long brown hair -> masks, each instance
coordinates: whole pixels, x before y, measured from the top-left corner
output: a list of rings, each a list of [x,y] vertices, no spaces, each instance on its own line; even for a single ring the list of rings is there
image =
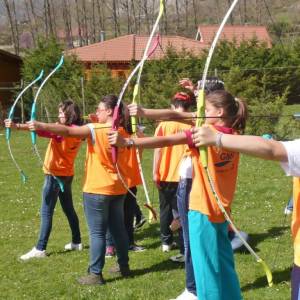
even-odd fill
[[[248,111],[246,103],[242,100],[234,97],[228,92],[224,90],[217,90],[212,92],[207,95],[206,100],[216,108],[222,108],[224,111],[224,115],[223,117],[227,126],[232,128],[242,134],[245,130],[246,125],[246,121],[248,117]]]
[[[82,125],[82,121],[81,112],[78,105],[72,100],[71,99],[67,99],[59,104],[59,108],[61,108],[65,115],[65,119],[66,119],[65,125]]]
[[[105,107],[112,110],[113,111],[116,106],[118,101],[118,97],[115,95],[106,95],[99,101],[102,102],[105,106]],[[123,103],[124,102],[121,102],[119,108],[119,113],[121,114],[120,121],[120,126],[126,128],[125,113],[125,107]]]

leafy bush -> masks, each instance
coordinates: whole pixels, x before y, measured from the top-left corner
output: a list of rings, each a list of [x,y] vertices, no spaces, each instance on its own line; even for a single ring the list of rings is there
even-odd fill
[[[217,46],[211,63],[209,75],[216,73],[225,83],[226,89],[234,95],[243,99],[247,102],[250,113],[247,132],[253,134],[272,133],[284,138],[293,134],[286,126],[278,125],[279,117],[286,103],[292,103],[299,102],[300,94],[300,66],[300,39],[292,45],[274,45],[271,49],[255,40],[243,42],[238,46],[232,42],[220,42]],[[171,98],[180,88],[178,83],[181,78],[190,77],[195,84],[201,78],[208,51],[199,56],[184,49],[178,54],[170,46],[165,53],[165,58],[160,60],[146,61],[141,80],[141,91],[140,96],[142,105],[151,108],[164,108],[169,107]],[[56,114],[58,101],[70,97],[82,104],[81,78],[84,76],[82,67],[75,57],[66,56],[64,66],[49,81],[43,89],[39,103],[46,107],[49,115]],[[84,92],[86,112],[93,112],[101,96],[107,94],[118,94],[125,81],[124,78],[112,78],[109,70],[104,65],[95,65],[88,72],[88,77],[84,84]],[[47,75],[56,64],[62,52],[62,47],[54,40],[41,40],[37,48],[28,52],[24,59],[23,74],[25,81],[30,82],[43,68]],[[133,79],[124,98],[127,103],[131,101],[132,91],[135,79]],[[32,100],[32,95],[26,98],[25,107],[28,113]],[[259,117],[266,115],[271,117]]]
[[[57,107],[60,102],[65,99],[70,98],[78,102],[80,98],[80,78],[83,74],[83,70],[81,65],[74,56],[65,56],[63,66],[49,80],[42,89],[41,93],[37,101],[39,102],[37,113],[41,119],[45,112],[45,110],[50,118],[56,118],[57,114]],[[62,46],[55,39],[40,39],[36,48],[27,51],[23,61],[22,73],[24,81],[28,83],[32,81],[40,72],[43,68],[44,72],[44,76],[42,80],[50,73],[58,62],[63,52]],[[24,99],[25,115],[29,116],[34,95],[38,87],[36,86],[33,90],[33,94],[28,93],[25,95]]]

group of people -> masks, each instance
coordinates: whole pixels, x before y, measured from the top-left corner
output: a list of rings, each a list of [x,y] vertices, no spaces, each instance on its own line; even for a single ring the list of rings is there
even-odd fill
[[[44,164],[45,181],[42,200],[40,237],[36,247],[20,258],[44,257],[47,243],[51,229],[52,218],[55,205],[58,197],[68,219],[72,233],[72,241],[64,247],[68,250],[81,250],[82,246],[78,221],[72,200],[71,185],[74,172],[74,161],[82,140],[87,140],[87,148],[83,189],[84,210],[89,230],[90,244],[90,258],[88,274],[79,279],[80,284],[105,284],[102,272],[105,260],[106,244],[110,241],[116,252],[118,263],[111,271],[125,277],[130,275],[128,249],[136,246],[132,234],[136,188],[141,182],[138,170],[135,148],[156,148],[153,163],[153,178],[159,190],[160,220],[162,251],[169,252],[174,246],[172,227],[176,221],[180,227],[179,234],[180,254],[185,260],[186,289],[175,299],[180,300],[191,300],[200,299],[209,300],[226,299],[235,300],[242,299],[240,285],[234,264],[233,247],[230,241],[234,235],[220,208],[217,203],[200,158],[198,147],[206,146],[208,154],[208,167],[217,193],[227,213],[231,216],[231,207],[236,187],[239,158],[239,152],[265,159],[280,161],[287,175],[294,176],[294,205],[292,227],[295,257],[292,275],[292,300],[298,299],[300,279],[300,267],[299,214],[297,210],[300,194],[300,140],[289,142],[279,142],[258,137],[243,135],[246,126],[247,114],[247,107],[244,101],[236,98],[226,91],[218,79],[208,80],[205,111],[206,119],[205,125],[199,128],[193,127],[197,115],[190,110],[195,102],[194,88],[190,81],[184,79],[179,84],[187,90],[175,94],[171,101],[171,109],[148,109],[132,104],[127,107],[130,115],[153,119],[165,119],[158,126],[153,137],[145,137],[133,138],[128,130],[126,107],[121,103],[119,111],[122,116],[119,129],[115,132],[110,129],[113,119],[113,112],[117,104],[117,97],[112,95],[105,96],[100,100],[94,121],[85,125],[81,124],[80,113],[76,104],[71,101],[65,101],[59,107],[59,123],[46,123],[31,121],[24,124],[15,124],[10,120],[6,120],[6,126],[35,131],[40,135],[50,138]],[[111,154],[113,145],[118,147],[117,169],[113,162]],[[56,178],[63,182],[65,192],[61,191]]]
[[[131,191],[130,194],[118,177],[114,166],[111,161],[111,153],[106,134],[110,128],[106,125],[111,124],[113,110],[117,102],[117,96],[109,95],[102,98],[100,102],[95,115],[90,118],[96,121],[83,126],[79,107],[71,100],[67,100],[61,103],[58,108],[58,124],[47,124],[50,128],[41,128],[46,124],[31,122],[25,124],[13,123],[10,119],[5,120],[5,126],[19,130],[34,130],[40,136],[50,139],[46,153],[43,168],[45,179],[42,194],[40,235],[37,243],[30,251],[20,257],[21,260],[46,257],[46,249],[52,226],[52,221],[55,207],[58,197],[69,223],[72,234],[72,241],[65,245],[65,250],[83,250],[83,245],[81,239],[78,217],[73,205],[71,186],[74,173],[74,162],[82,141],[87,140],[88,146],[86,161],[85,177],[83,187],[84,209],[90,233],[90,255],[89,274],[79,279],[81,284],[104,284],[102,273],[105,257],[113,256],[116,252],[118,259],[118,266],[111,271],[127,276],[130,272],[128,262],[128,250],[137,251],[144,251],[143,247],[136,245],[134,241],[134,218],[136,218],[135,227],[143,225],[146,220],[140,210],[135,196],[137,185],[141,184],[134,149],[128,149],[121,155],[118,164]],[[129,135],[123,127],[120,132]],[[63,185],[63,192],[59,184],[59,180]]]

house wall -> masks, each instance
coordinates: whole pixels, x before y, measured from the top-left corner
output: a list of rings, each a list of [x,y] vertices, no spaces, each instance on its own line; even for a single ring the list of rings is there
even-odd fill
[[[21,73],[20,71],[22,63],[21,59],[14,57],[9,54],[7,54],[0,52],[0,120],[7,112],[8,108],[12,102],[15,92],[14,88],[16,84],[19,85],[21,78]]]
[[[129,76],[131,69],[131,65],[128,63],[108,63],[106,64],[111,73],[112,77],[116,78],[117,77],[121,77],[126,78]],[[89,80],[91,76],[91,64],[87,63],[85,65],[84,63],[85,73],[86,79]]]

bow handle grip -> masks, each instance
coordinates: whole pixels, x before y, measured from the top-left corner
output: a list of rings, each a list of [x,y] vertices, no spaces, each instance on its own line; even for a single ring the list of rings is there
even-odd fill
[[[11,128],[6,127],[5,132],[6,140],[9,141],[11,136]],[[13,119],[14,111],[14,107],[11,107],[8,117],[8,119],[12,120]]]
[[[7,128],[5,130],[5,134],[7,142],[9,139],[10,141],[11,133],[11,128]]]
[[[112,128],[113,131],[117,131],[119,126],[120,120],[119,110],[119,106],[116,106],[114,109],[113,113]],[[112,150],[112,158],[113,164],[116,164],[117,162],[117,147],[115,146],[111,146]]]
[[[36,102],[33,102],[32,107],[31,114],[31,118],[30,120],[32,121],[36,120]],[[36,145],[36,132],[34,131],[31,132],[31,136],[32,144],[35,145]]]
[[[197,127],[201,127],[205,122],[205,92],[202,88],[199,92],[198,98],[197,111],[197,116],[196,125]],[[202,147],[199,148],[201,162],[203,167],[206,168],[207,168],[208,163],[208,159],[207,148],[202,146]]]

